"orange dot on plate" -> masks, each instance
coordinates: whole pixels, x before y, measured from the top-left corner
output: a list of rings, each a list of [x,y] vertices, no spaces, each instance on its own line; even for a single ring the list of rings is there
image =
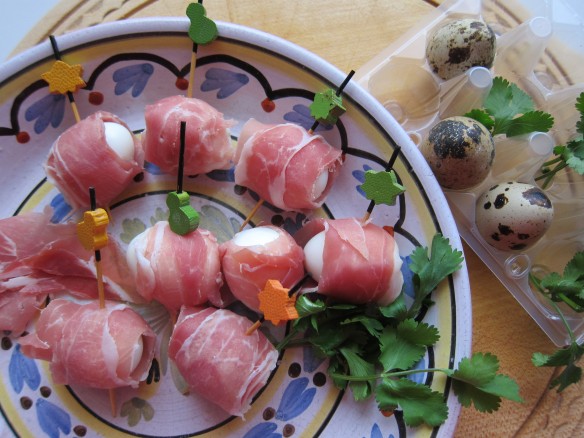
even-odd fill
[[[272,112],[275,108],[275,104],[273,101],[268,98],[265,98],[261,103],[261,105],[264,111],[270,113],[268,112]]]
[[[177,78],[175,85],[178,89],[183,90],[187,90],[188,88],[189,82],[187,79],[183,78]]]
[[[23,131],[21,131],[16,135],[16,139],[18,143],[23,144],[28,143],[30,140],[30,136],[27,132]]]
[[[104,102],[104,97],[102,93],[100,92],[94,92],[96,91],[89,93],[88,101],[93,105],[100,105]]]

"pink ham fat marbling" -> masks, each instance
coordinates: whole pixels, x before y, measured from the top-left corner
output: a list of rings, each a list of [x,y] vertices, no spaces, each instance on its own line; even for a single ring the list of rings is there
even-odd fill
[[[41,313],[36,325],[36,332],[19,339],[23,353],[30,357],[49,361],[54,383],[84,386],[105,389],[128,386],[137,387],[139,383],[147,377],[154,354],[156,342],[155,334],[142,317],[125,305],[107,301],[105,308],[100,309],[98,303],[81,304],[63,299],[52,300]]]
[[[276,367],[278,354],[274,347],[258,329],[247,337],[246,332],[253,324],[246,318],[224,309],[204,308],[182,308],[171,338],[168,353],[192,391],[218,406],[231,415],[242,416],[250,407],[251,400],[266,383],[272,370]]]
[[[143,171],[143,151],[139,140],[134,136],[134,156],[132,160],[127,160],[122,158],[107,145],[105,134],[105,122],[112,122],[117,123],[129,129],[127,125],[116,116],[108,112],[100,111],[80,121],[60,135],[52,146],[45,163],[45,169],[48,179],[56,186],[73,208],[89,207],[90,203],[89,194],[89,187],[95,187],[97,205],[106,207],[132,183],[134,177]]]

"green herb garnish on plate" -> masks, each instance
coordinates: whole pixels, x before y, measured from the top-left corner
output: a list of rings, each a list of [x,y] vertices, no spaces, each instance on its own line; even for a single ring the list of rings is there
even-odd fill
[[[460,268],[463,262],[462,253],[450,246],[448,239],[437,233],[433,238],[430,255],[427,248],[417,247],[410,256],[415,296],[410,308],[406,304],[403,294],[390,305],[381,307],[376,304],[352,304],[330,303],[313,294],[300,295],[295,306],[300,317],[293,323],[291,331],[277,346],[278,351],[290,346],[310,345],[318,356],[329,358],[328,373],[338,388],[351,391],[355,400],[359,401],[374,396],[380,411],[402,410],[405,423],[413,428],[424,423],[432,427],[440,425],[447,419],[448,409],[444,395],[421,383],[406,378],[411,374],[440,372],[452,379],[452,389],[463,406],[473,405],[481,412],[491,412],[497,409],[502,398],[521,401],[517,384],[509,377],[498,374],[499,362],[495,355],[478,353],[460,361],[457,369],[432,368],[426,369],[411,369],[440,338],[437,327],[415,319],[424,306],[432,306],[430,295],[441,282]]]

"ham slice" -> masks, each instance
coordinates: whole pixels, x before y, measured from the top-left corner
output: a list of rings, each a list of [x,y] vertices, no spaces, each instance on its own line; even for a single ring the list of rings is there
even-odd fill
[[[304,276],[304,255],[302,249],[286,231],[273,226],[261,226],[238,233],[231,239],[220,246],[222,268],[225,279],[233,295],[252,310],[259,311],[258,293],[263,289],[268,280],[278,280],[285,288],[291,288]]]
[[[403,277],[400,269],[402,264],[397,244],[392,236],[382,228],[370,222],[364,224],[355,219],[344,219],[330,220],[318,219],[310,222],[294,236],[297,241],[304,248],[306,269],[318,283],[317,292],[332,297],[342,302],[359,303],[375,302],[383,306],[392,303],[401,292]]]
[[[94,252],[86,251],[77,240],[76,223],[50,224],[48,214],[40,213],[26,213],[20,215],[0,220],[0,329],[17,333],[22,331],[36,314],[39,306],[44,302],[48,295],[73,294],[77,297],[85,299],[96,298],[98,293],[94,257]],[[102,267],[105,294],[107,299],[135,302],[143,302],[142,296],[138,295],[130,277],[125,255],[115,240],[111,238],[108,246],[102,249]]]
[[[36,332],[18,339],[24,354],[30,357],[49,361],[54,383],[84,386],[105,389],[128,386],[136,387],[148,374],[154,354],[156,339],[155,334],[142,317],[126,305],[107,302],[105,308],[100,309],[98,303],[81,304],[63,299],[57,299],[50,302],[48,306],[42,311],[36,326]]]
[[[336,178],[342,163],[342,152],[334,148],[318,135],[311,135],[302,127],[292,124],[266,125],[251,119],[245,124],[239,137],[236,155],[235,182],[254,191],[263,199],[275,206],[287,211],[310,211],[322,205]]]
[[[188,175],[202,174],[217,169],[227,169],[231,166],[234,150],[231,142],[229,130],[234,122],[224,120],[223,115],[210,105],[199,99],[178,95],[164,98],[145,108],[145,130],[142,136],[142,141],[145,152],[145,160],[158,166],[163,172],[176,175],[178,171],[180,144],[180,125],[182,120],[186,122],[184,166],[184,173]]]
[[[97,204],[106,207],[132,182],[134,177],[143,171],[143,151],[138,139],[131,134],[127,125],[115,115],[104,111],[99,111],[77,123],[60,135],[51,148],[45,163],[45,170],[48,178],[59,190],[73,208],[88,207],[90,203],[88,191],[89,187],[95,187]],[[125,158],[121,156],[110,147],[106,134],[106,123],[114,123],[125,127],[133,145],[132,158]]]
[[[172,232],[167,221],[161,221],[134,238],[130,244],[126,254],[132,277],[136,283],[138,292],[148,301],[155,299],[172,311],[178,311],[182,305],[195,306],[209,302],[216,306],[222,306],[223,302],[220,291],[222,280],[218,243],[212,233],[200,228],[184,236]]]
[[[203,308],[183,308],[180,314],[171,337],[168,353],[192,391],[220,407],[231,415],[242,416],[250,408],[252,399],[266,383],[272,370],[276,367],[278,353],[274,347],[258,329],[248,336],[244,332],[253,325],[248,319],[225,309]]]

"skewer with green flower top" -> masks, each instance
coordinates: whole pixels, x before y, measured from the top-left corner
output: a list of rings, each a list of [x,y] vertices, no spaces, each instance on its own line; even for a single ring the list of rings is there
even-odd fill
[[[347,110],[343,105],[341,94],[355,73],[352,69],[336,91],[330,88],[320,93],[315,93],[310,109],[311,115],[315,120],[308,132],[309,135],[313,135],[320,123],[327,126],[336,124],[339,117]],[[264,199],[259,199],[240,227],[241,232],[251,220],[255,214],[264,203]]]
[[[398,196],[405,192],[405,188],[398,182],[396,174],[392,169],[402,148],[397,146],[393,152],[383,171],[368,170],[365,174],[365,182],[360,186],[364,193],[367,199],[371,200],[365,216],[360,220],[365,223],[369,218],[376,204],[395,205]]]
[[[74,93],[87,85],[82,78],[83,68],[80,64],[71,65],[61,60],[61,54],[54,36],[50,34],[49,38],[56,61],[53,64],[50,70],[42,74],[41,77],[49,86],[49,92],[53,94],[63,94],[67,96],[71,106],[76,122],[80,122],[80,115],[74,97]]]
[[[183,180],[184,158],[185,145],[186,125],[186,121],[181,121],[180,128],[180,145],[179,160],[177,182],[177,190],[169,193],[166,199],[166,203],[169,208],[169,225],[171,230],[175,233],[181,235],[185,235],[197,229],[200,220],[198,212],[190,205],[190,196],[187,192],[183,191]]]
[[[193,94],[194,76],[197,59],[198,46],[208,44],[217,38],[218,32],[215,22],[206,16],[206,11],[203,5],[203,1],[199,0],[198,3],[193,3],[189,4],[186,10],[186,14],[191,22],[188,32],[189,37],[193,42],[187,92],[187,97],[191,98]]]
[[[351,79],[355,72],[353,69],[350,72],[335,92],[331,87],[322,92],[316,93],[314,97],[313,102],[310,106],[310,112],[315,121],[311,128],[307,132],[312,135],[319,125],[320,124],[327,126],[333,125],[337,123],[339,117],[346,112],[346,108],[343,106],[343,102],[341,94],[344,89]]]

